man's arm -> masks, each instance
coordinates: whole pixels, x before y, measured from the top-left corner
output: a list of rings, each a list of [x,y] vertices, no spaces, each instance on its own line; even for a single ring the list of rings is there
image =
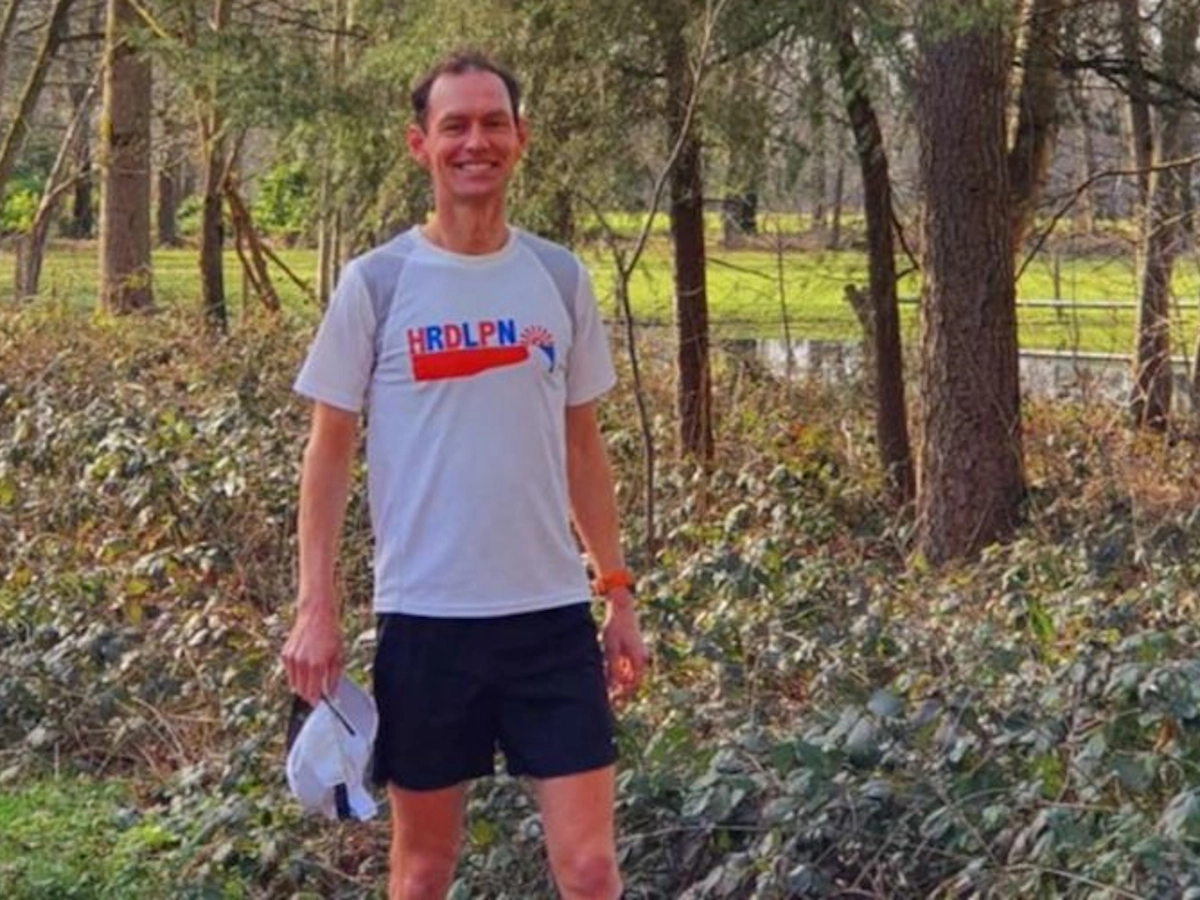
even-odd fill
[[[314,705],[323,691],[332,688],[343,667],[343,653],[339,601],[335,585],[335,566],[348,497],[351,465],[358,443],[358,415],[318,401],[314,404],[310,433],[303,460],[298,514],[299,580],[296,618],[282,654],[290,689]]]
[[[602,436],[598,425],[594,403],[587,403],[566,409],[566,430],[568,486],[573,519],[598,574],[610,574],[625,567],[620,541],[619,523],[611,472]],[[606,614],[602,632],[610,690],[619,699],[629,695],[637,688],[647,665],[647,652],[639,627],[631,593],[624,587],[614,587],[608,593]]]

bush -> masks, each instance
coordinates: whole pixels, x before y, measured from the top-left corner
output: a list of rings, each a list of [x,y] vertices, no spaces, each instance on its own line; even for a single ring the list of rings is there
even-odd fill
[[[316,202],[309,165],[297,162],[278,164],[267,172],[260,181],[252,209],[256,226],[265,233],[291,244],[310,234],[314,225]]]
[[[0,203],[0,235],[29,232],[41,197],[41,184],[34,178],[15,178],[9,183]]]
[[[1027,414],[1030,520],[1017,540],[972,564],[935,572],[907,562],[911,521],[882,506],[868,423],[854,391],[780,385],[718,366],[721,464],[708,471],[670,460],[658,470],[659,554],[650,560],[641,548],[641,471],[632,395],[623,389],[604,408],[634,563],[645,576],[639,604],[657,656],[652,684],[621,713],[620,854],[632,898],[945,897],[1200,897],[1200,669],[1195,658],[1200,575],[1200,507],[1187,476],[1198,463],[1189,444],[1145,446],[1097,411],[1033,406]],[[0,658],[0,746],[5,748],[0,782],[35,795],[51,761],[94,782],[116,779],[129,787],[128,815],[92,819],[120,847],[136,847],[146,884],[171,884],[172,895],[377,897],[386,855],[385,824],[328,827],[300,818],[281,781],[284,687],[276,658],[291,617],[295,482],[306,413],[288,392],[307,334],[252,326],[221,344],[209,343],[196,323],[163,316],[111,325],[29,312],[0,321],[0,534]],[[532,798],[518,782],[503,778],[476,788],[455,897],[550,896]],[[352,620],[352,667],[362,673],[371,647],[366,513],[357,493],[347,522],[345,580]],[[95,865],[87,895],[120,897],[132,868]],[[670,409],[670,379],[649,356],[651,408]],[[54,897],[81,890],[77,867],[57,876]],[[663,459],[672,460],[669,421],[653,423]]]

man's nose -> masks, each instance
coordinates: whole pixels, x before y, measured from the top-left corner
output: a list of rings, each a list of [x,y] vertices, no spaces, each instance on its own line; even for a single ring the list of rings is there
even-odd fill
[[[466,144],[467,148],[482,146],[485,142],[485,131],[481,123],[473,123],[467,127]]]

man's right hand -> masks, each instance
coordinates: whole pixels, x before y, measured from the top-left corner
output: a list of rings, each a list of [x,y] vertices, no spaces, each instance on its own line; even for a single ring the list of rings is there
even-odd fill
[[[290,689],[314,707],[323,693],[332,691],[342,671],[344,662],[342,631],[336,603],[307,603],[302,600],[298,605],[297,616],[283,650],[282,657]]]

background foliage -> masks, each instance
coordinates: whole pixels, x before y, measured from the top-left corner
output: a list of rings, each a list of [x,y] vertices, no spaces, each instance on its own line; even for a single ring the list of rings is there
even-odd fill
[[[1026,412],[1032,494],[1020,539],[972,564],[934,573],[911,556],[909,524],[878,504],[878,477],[858,389],[780,384],[729,357],[718,368],[723,462],[710,473],[670,463],[658,488],[666,540],[658,560],[634,559],[647,578],[640,602],[657,659],[652,683],[621,715],[620,849],[631,897],[1200,897],[1200,675],[1195,658],[1200,552],[1195,447],[1129,435],[1098,409],[1036,406]],[[387,840],[384,824],[331,826],[300,818],[281,778],[285,690],[276,657],[291,615],[294,487],[306,413],[288,389],[308,331],[252,324],[219,346],[199,339],[194,321],[165,314],[131,330],[33,311],[0,320],[0,531],[0,662],[0,768],[0,883],[9,897],[281,896],[378,897]],[[476,790],[456,898],[549,896],[536,816],[523,786],[504,778]],[[632,546],[639,546],[639,452],[628,393],[620,393],[604,409]],[[365,518],[357,498],[350,513],[343,576],[353,618],[352,668],[363,671],[370,653]],[[666,404],[671,384],[657,371],[649,387]]]

